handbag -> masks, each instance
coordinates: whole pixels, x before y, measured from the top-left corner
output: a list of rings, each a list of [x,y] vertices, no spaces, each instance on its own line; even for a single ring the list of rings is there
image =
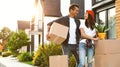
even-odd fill
[[[92,48],[92,40],[88,39],[86,39],[86,47],[91,48]]]

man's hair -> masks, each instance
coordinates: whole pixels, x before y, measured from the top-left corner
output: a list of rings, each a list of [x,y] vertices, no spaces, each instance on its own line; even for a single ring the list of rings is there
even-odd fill
[[[72,8],[73,11],[75,8],[75,7],[79,8],[79,5],[77,4],[71,4],[69,8],[69,12]]]

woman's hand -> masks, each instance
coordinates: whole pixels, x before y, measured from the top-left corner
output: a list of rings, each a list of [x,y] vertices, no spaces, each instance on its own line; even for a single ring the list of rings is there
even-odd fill
[[[92,39],[95,40],[95,41],[100,39],[97,37]]]

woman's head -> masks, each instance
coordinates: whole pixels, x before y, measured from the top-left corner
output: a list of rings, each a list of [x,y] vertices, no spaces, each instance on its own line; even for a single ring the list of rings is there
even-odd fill
[[[86,14],[85,12],[84,17],[86,19],[92,18],[94,21],[94,12],[91,10],[86,10]]]
[[[85,21],[86,19],[85,24],[86,26],[91,28],[92,30],[95,24],[94,16],[94,12],[91,10],[86,10],[86,13],[84,15]]]

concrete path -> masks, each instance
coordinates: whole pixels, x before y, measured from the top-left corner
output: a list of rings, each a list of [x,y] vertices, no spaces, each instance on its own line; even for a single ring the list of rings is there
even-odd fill
[[[0,67],[38,67],[36,66],[29,65],[24,63],[18,62],[17,58],[9,57],[0,57]]]

